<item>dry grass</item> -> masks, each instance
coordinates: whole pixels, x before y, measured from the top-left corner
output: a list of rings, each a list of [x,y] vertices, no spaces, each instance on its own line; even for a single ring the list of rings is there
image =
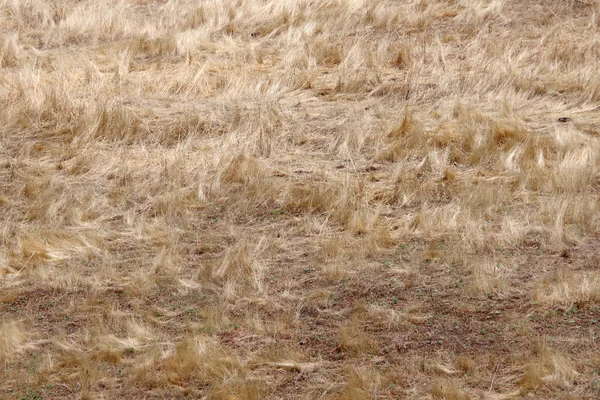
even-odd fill
[[[0,364],[0,398],[203,398],[218,399],[309,398],[354,399],[377,398],[599,398],[600,376],[596,351],[600,313],[600,195],[600,73],[598,43],[600,4],[597,0],[540,1],[462,0],[166,0],[0,0]]]

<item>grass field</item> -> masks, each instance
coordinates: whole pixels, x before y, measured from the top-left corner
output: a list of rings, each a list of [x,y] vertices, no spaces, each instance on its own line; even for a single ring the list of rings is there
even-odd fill
[[[8,399],[438,399],[599,399],[600,390],[600,1],[596,0],[47,0],[0,0],[0,399]]]

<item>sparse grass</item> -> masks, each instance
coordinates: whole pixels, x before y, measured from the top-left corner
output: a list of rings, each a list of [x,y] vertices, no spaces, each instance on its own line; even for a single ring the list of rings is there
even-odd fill
[[[600,317],[600,195],[600,69],[597,48],[600,8],[597,0],[540,1],[464,0],[204,0],[0,0],[0,329],[0,398],[205,398],[214,399],[519,398],[597,398],[599,390],[597,340]]]

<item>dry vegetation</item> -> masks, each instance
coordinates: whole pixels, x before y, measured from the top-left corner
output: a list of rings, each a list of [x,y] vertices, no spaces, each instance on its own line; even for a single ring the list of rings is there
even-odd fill
[[[343,399],[500,399],[517,398],[572,399],[600,397],[600,235],[600,3],[596,0],[203,0],[0,0],[0,399],[72,398]]]

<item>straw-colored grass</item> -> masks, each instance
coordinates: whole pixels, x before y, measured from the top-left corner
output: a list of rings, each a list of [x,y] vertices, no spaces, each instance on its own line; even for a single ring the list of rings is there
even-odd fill
[[[507,1],[501,0],[82,0],[0,0],[0,370],[0,399],[78,398],[335,399],[397,398],[494,399],[527,396],[549,399],[600,397],[600,366],[597,353],[600,313],[600,213],[600,3],[596,0]]]

